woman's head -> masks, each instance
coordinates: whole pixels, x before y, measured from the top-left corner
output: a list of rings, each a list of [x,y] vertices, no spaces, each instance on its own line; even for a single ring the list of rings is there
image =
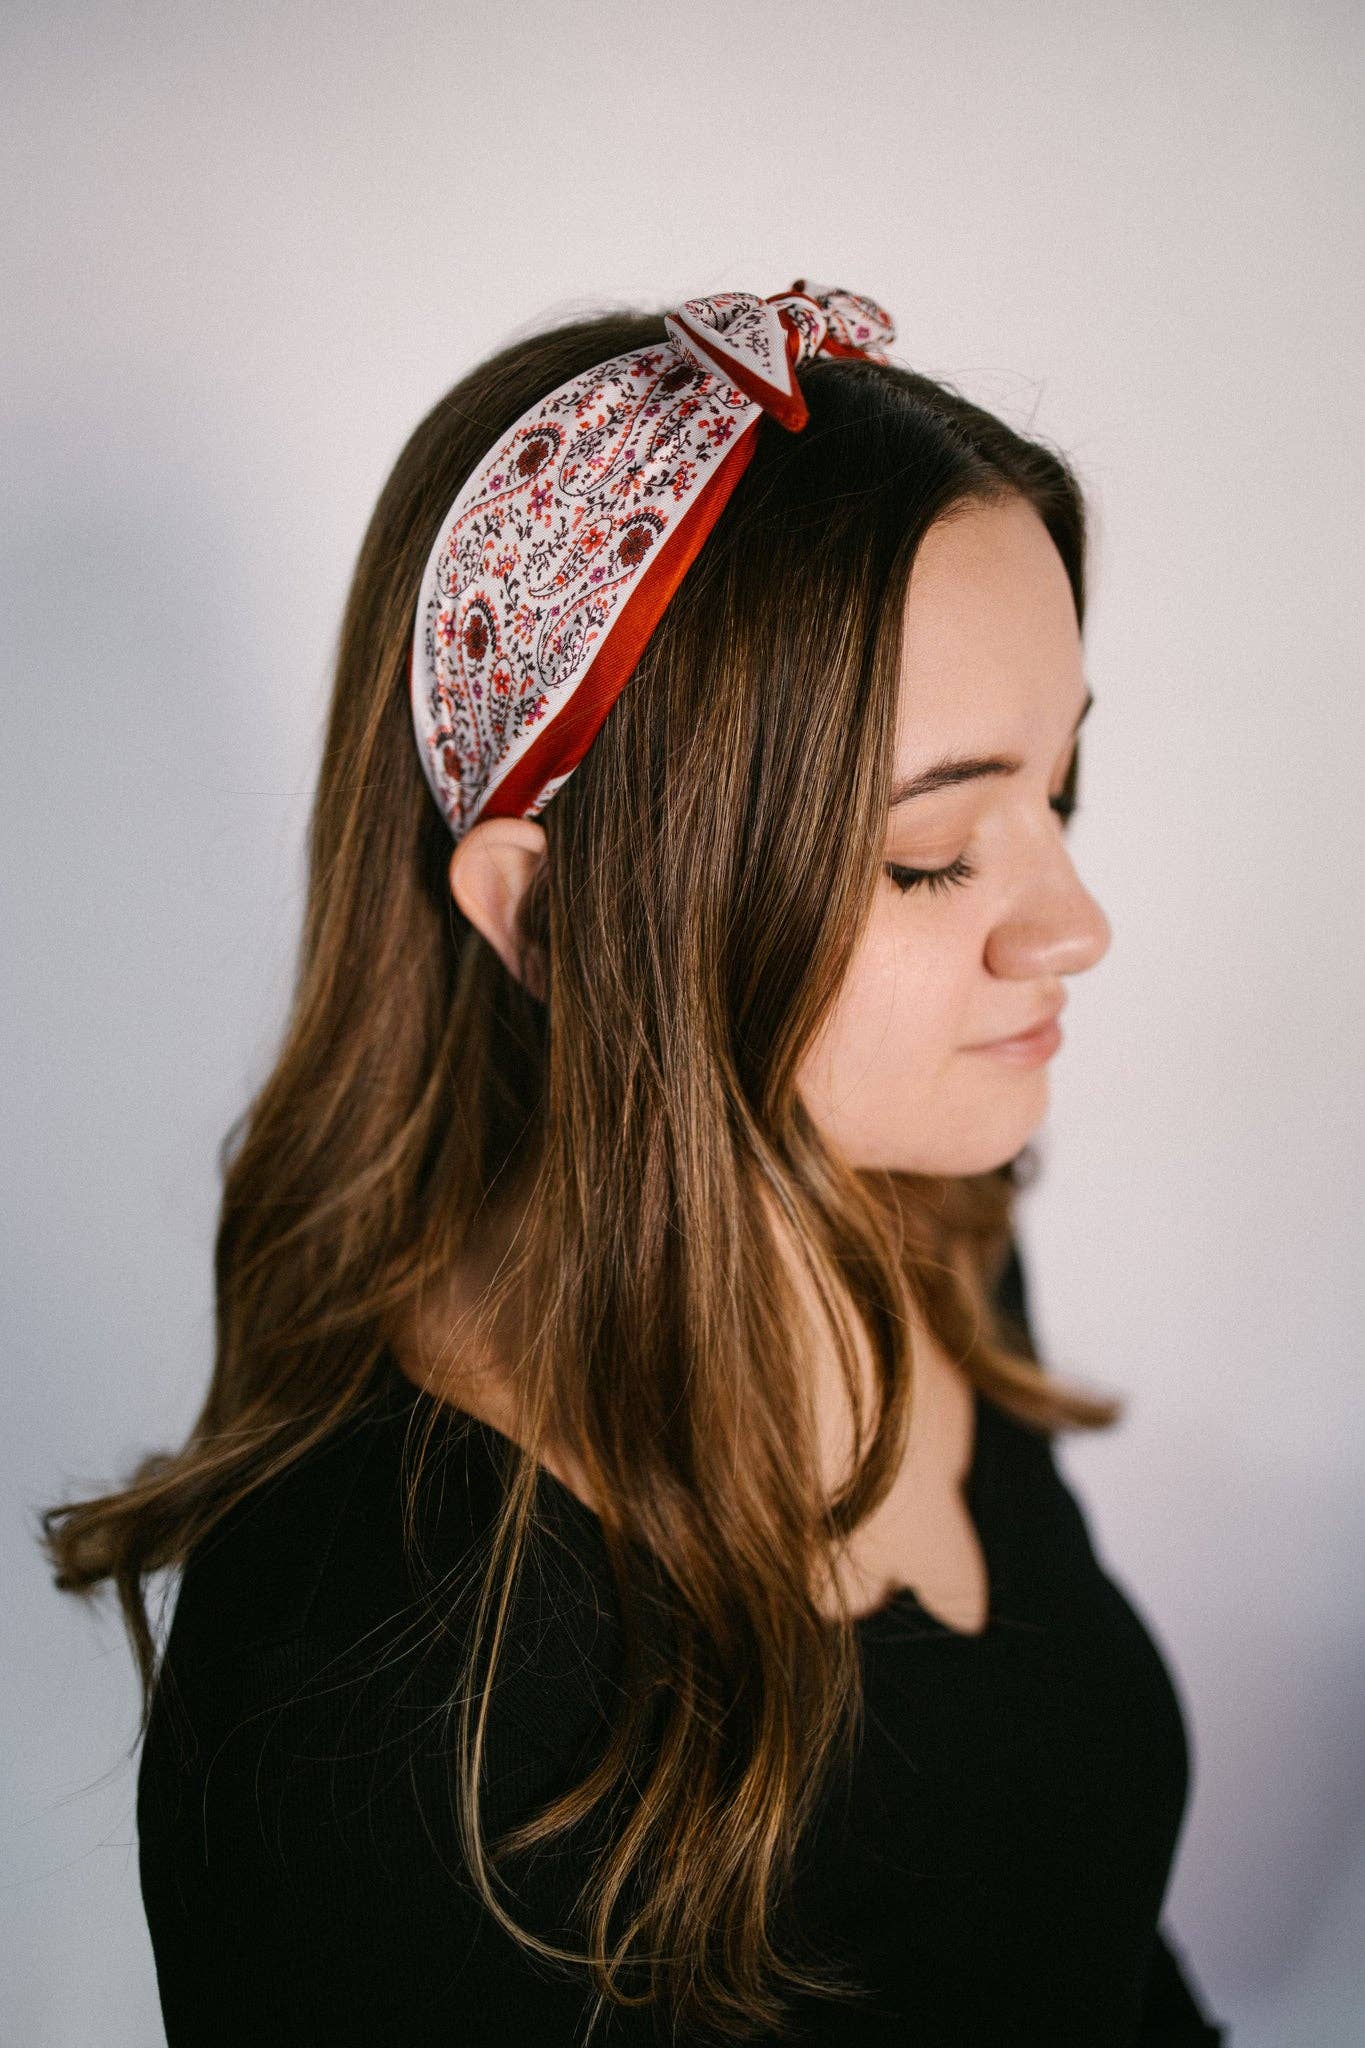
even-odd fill
[[[1085,682],[1075,593],[1057,546],[1029,499],[1013,491],[1003,498],[966,497],[937,517],[919,542],[903,608],[893,772],[882,875],[838,993],[802,1061],[799,1091],[822,1134],[853,1166],[952,1176],[981,1174],[1017,1156],[1045,1106],[1047,1058],[992,1046],[1053,1016],[1065,1000],[1064,978],[1096,964],[1109,944],[1105,915],[1080,882],[1062,830],[1074,806],[1079,725],[1093,699]],[[538,999],[548,994],[543,949],[521,947],[522,905],[546,860],[545,828],[530,819],[506,818],[478,823],[456,846],[448,868],[453,897],[466,917]]]
[[[228,1508],[371,1399],[387,1351],[514,1191],[522,1222],[487,1294],[489,1324],[515,1298],[526,1443],[569,1443],[598,1503],[621,1598],[629,1664],[616,1739],[586,1785],[532,1824],[530,1841],[633,1783],[637,1823],[593,1872],[584,1936],[608,1992],[617,1908],[643,1898],[636,1934],[683,2029],[776,2024],[775,1984],[821,1983],[774,1949],[769,1908],[836,1749],[857,1721],[857,1640],[816,1606],[829,1557],[885,1495],[899,1468],[914,1379],[912,1325],[921,1316],[973,1380],[1043,1428],[1111,1423],[1119,1408],[1044,1374],[992,1311],[989,1286],[1009,1250],[1014,1162],[1041,1110],[1041,1075],[966,1048],[1031,1023],[1106,943],[1102,916],[1076,879],[1053,811],[1083,694],[1084,512],[1062,459],[926,377],[862,360],[816,359],[800,377],[810,419],[795,435],[765,419],[752,460],[588,752],[537,821],[473,831],[455,856],[414,745],[406,666],[418,589],[442,517],[479,457],[533,402],[585,368],[665,336],[659,315],[609,315],[513,344],[458,383],[416,428],[383,487],[351,580],[309,843],[309,888],[297,983],[279,1057],[227,1141],[216,1256],[217,1350],[207,1400],[184,1448],[145,1462],[118,1493],[49,1510],[46,1536],[64,1587],[117,1582],[146,1682],[154,1668],[143,1575],[179,1560]],[[510,1490],[476,1613],[455,1764],[472,1870],[498,1915],[478,1823],[478,1746],[489,1696],[483,1630],[533,1534],[531,1466]],[[821,1469],[805,1360],[831,1337],[859,1419],[861,1461],[832,1500]],[[1015,754],[1020,767],[892,806],[896,785],[948,754]],[[650,1676],[632,1558],[665,1559],[668,1666]],[[899,891],[885,864],[942,866],[970,849],[972,880]],[[661,1751],[644,1752],[661,1675],[671,1720]]]

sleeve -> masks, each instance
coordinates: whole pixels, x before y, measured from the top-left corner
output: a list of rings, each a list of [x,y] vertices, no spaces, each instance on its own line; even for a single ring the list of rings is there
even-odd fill
[[[1163,2044],[1172,2044],[1172,2048],[1195,2048],[1195,2044],[1210,2044],[1210,2048],[1229,2041],[1229,2034],[1221,2023],[1207,2018],[1191,1987],[1179,1952],[1159,1927],[1154,1937],[1153,1950],[1138,2032],[1134,2038],[1134,2048],[1163,2048]]]
[[[139,1863],[168,2048],[232,2048],[287,2040],[292,2047],[519,2048],[527,2042],[582,2039],[594,2004],[588,1975],[536,1957],[498,1925],[468,1876],[455,1820],[443,1702],[389,1682],[367,1699],[353,1684],[314,1683],[314,1660],[284,1644],[216,1674],[197,1673],[195,1691],[155,1708],[138,1770]],[[540,1738],[504,1720],[489,1754],[491,1832],[543,1804],[565,1764]],[[535,1856],[512,1904],[517,1919],[543,1937],[576,1945],[571,1905],[584,1871],[585,1842],[571,1833]],[[628,2045],[654,2039],[614,2013],[610,2038]]]

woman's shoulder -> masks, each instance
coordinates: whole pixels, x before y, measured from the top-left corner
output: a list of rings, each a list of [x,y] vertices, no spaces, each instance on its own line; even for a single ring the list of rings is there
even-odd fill
[[[358,1608],[391,1547],[386,1483],[398,1459],[394,1414],[387,1406],[348,1417],[233,1504],[192,1548],[181,1570],[173,1627],[174,1647],[181,1656],[209,1662],[217,1655],[237,1658],[299,1634],[317,1621],[327,1590],[329,1564],[334,1578],[343,1561],[337,1550],[355,1550],[346,1540],[353,1514],[360,1514],[367,1539],[361,1546],[362,1575],[349,1586],[347,1598]]]
[[[267,2038],[354,2040],[431,2039],[438,2006],[448,2032],[472,2039],[486,2005],[539,1997],[519,1957],[478,1914],[469,1887],[454,1786],[457,1714],[471,1642],[471,1605],[509,1473],[497,1434],[435,1418],[414,1525],[423,1567],[415,1577],[408,1544],[405,1445],[426,1436],[420,1402],[401,1397],[358,1412],[233,1508],[186,1561],[137,1774],[139,1867],[170,2042],[180,2045]],[[580,1780],[607,1725],[616,1654],[610,1597],[580,1531],[556,1525],[552,1500],[546,1532],[517,1582],[488,1703],[481,1764],[481,1818],[490,1839]],[[571,1896],[572,1869],[553,1857],[545,1864],[543,1910],[553,1921]]]
[[[190,1552],[181,1574],[159,1682],[211,1726],[279,1705],[292,1710],[309,1687],[352,1693],[366,1716],[382,1716],[398,1697],[434,1706],[451,1694],[463,1665],[514,1447],[496,1431],[434,1403],[390,1366],[372,1400],[232,1507]],[[505,1659],[498,1688],[500,1717],[553,1749],[599,1712],[619,1655],[611,1583],[585,1519],[565,1516],[559,1489],[542,1490],[530,1554],[520,1574],[504,1631]]]

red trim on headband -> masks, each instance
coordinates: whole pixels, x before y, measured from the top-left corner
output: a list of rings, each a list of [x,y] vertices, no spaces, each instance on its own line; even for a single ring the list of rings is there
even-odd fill
[[[487,817],[523,815],[539,793],[554,777],[567,774],[580,763],[636,666],[653,631],[728,501],[756,449],[761,414],[738,436],[676,526],[664,538],[646,576],[642,577],[612,622],[611,629],[568,700],[493,790],[475,822]]]

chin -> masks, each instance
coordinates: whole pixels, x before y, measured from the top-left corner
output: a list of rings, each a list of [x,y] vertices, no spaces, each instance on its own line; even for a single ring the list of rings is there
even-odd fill
[[[1015,1158],[1034,1137],[1045,1115],[1047,1104],[1045,1088],[1031,1092],[1033,1106],[1031,1110],[1019,1109],[1013,1116],[997,1115],[978,1118],[974,1125],[945,1134],[940,1142],[907,1149],[907,1156],[894,1162],[898,1171],[947,1178],[965,1178],[995,1172]]]
[[[889,1172],[947,1179],[966,1178],[998,1171],[1022,1151],[1043,1122],[1050,1102],[1047,1069],[1014,1069],[1001,1065],[998,1085],[992,1088],[952,1086],[922,1089],[908,1102],[882,1101],[880,1124],[863,1115],[856,1123],[818,1123],[825,1139],[856,1171]]]

